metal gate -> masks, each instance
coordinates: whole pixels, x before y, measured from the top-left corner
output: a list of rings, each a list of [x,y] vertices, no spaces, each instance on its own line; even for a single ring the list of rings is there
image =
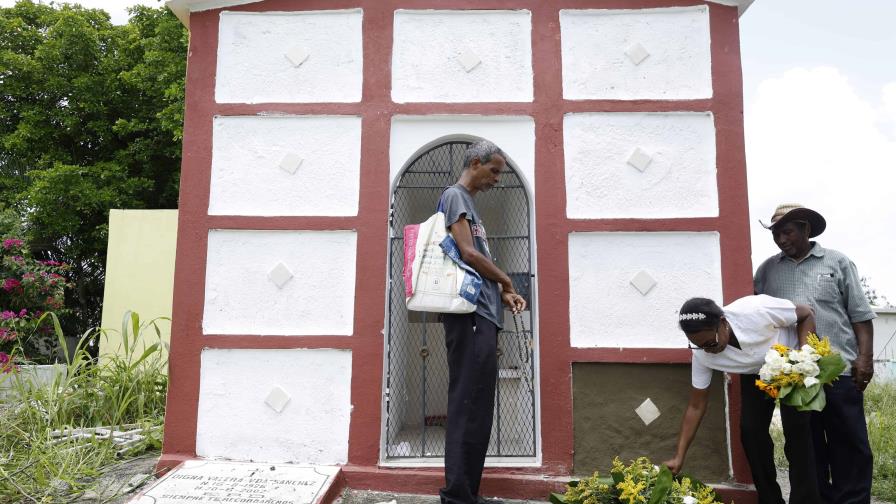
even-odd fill
[[[434,213],[442,191],[457,181],[462,170],[463,155],[470,141],[451,141],[434,146],[414,158],[401,175],[394,191],[390,214],[390,239],[388,313],[384,407],[386,414],[384,453],[387,460],[441,458],[444,454],[444,428],[447,406],[448,373],[443,329],[437,314],[410,312],[405,309],[402,273],[403,263],[403,229],[405,225],[422,222]],[[488,234],[489,246],[497,265],[511,277],[515,288],[527,301],[529,310],[515,318],[506,313],[504,330],[498,334],[498,361],[499,371],[494,424],[488,453],[490,457],[536,457],[535,366],[533,355],[532,310],[532,250],[529,194],[509,160],[498,184],[489,192],[476,194],[476,205]]]

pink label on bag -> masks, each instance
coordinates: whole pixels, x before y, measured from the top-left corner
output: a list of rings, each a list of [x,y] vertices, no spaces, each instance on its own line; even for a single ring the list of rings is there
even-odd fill
[[[418,224],[404,226],[404,258],[403,277],[405,285],[405,297],[411,297],[413,293],[413,272],[412,268],[416,253],[416,248],[420,225]]]

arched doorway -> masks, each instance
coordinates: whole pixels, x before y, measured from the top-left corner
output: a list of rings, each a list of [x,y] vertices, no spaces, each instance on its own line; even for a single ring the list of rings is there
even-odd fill
[[[389,220],[389,253],[386,339],[385,343],[384,414],[382,458],[384,462],[439,463],[444,455],[444,424],[446,413],[448,374],[443,329],[437,314],[410,312],[405,308],[402,274],[403,262],[403,229],[405,225],[422,222],[435,212],[438,199],[444,188],[455,183],[462,170],[463,153],[474,137],[433,142],[408,160],[393,189]],[[509,159],[498,186],[476,196],[477,208],[487,229],[490,249],[498,266],[510,275],[517,291],[526,298],[530,310],[514,318],[506,311],[504,331],[499,332],[498,351],[499,374],[494,425],[488,455],[491,461],[535,460],[537,449],[535,336],[532,331],[534,278],[532,274],[533,254],[531,197],[513,161]]]

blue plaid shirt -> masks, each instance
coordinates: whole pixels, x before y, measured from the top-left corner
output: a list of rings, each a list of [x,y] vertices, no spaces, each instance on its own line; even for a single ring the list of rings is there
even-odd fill
[[[869,304],[860,283],[856,267],[847,256],[835,250],[825,248],[812,241],[812,247],[806,257],[798,262],[782,253],[775,255],[764,261],[755,274],[754,281],[755,292],[789,300],[796,304],[805,304],[814,308],[818,336],[830,338],[832,349],[839,352],[848,363],[855,360],[858,352],[856,339],[852,323],[868,321],[876,317]],[[852,372],[848,365],[845,374]]]

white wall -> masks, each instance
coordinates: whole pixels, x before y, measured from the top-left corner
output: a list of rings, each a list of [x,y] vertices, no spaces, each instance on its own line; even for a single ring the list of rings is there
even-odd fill
[[[197,427],[196,452],[201,457],[268,462],[299,462],[307,464],[342,464],[347,462],[349,429],[351,410],[351,352],[347,350],[316,349],[261,350],[243,349],[206,349],[202,351]],[[265,403],[274,387],[280,387],[290,399],[279,413]]]
[[[684,348],[687,341],[677,326],[677,312],[686,299],[697,296],[708,297],[722,303],[722,283],[719,234],[715,232],[648,232],[636,233],[614,232],[586,232],[569,234],[570,339],[572,347]],[[642,271],[656,282],[645,296],[629,283]]]
[[[878,318],[873,319],[874,339],[874,358],[877,360],[887,360],[896,361],[896,309],[874,308]]]
[[[531,47],[531,13],[526,10],[508,11],[464,10],[397,10],[394,16],[394,41],[392,59],[392,98],[396,102],[528,102],[533,100],[533,81]]]
[[[246,12],[223,12],[220,18],[216,89],[216,99],[219,103],[310,102],[357,102],[361,100],[363,70],[362,27],[362,11],[358,9],[348,10],[256,13]]]
[[[631,100],[636,99],[658,99],[671,100],[709,98],[712,94],[710,39],[708,9],[705,5],[693,7],[633,10],[560,10],[560,16],[564,98],[572,100],[597,99]],[[648,56],[636,64],[627,53],[636,47],[643,48]]]
[[[361,118],[353,116],[253,116],[249,117],[217,117],[214,121],[212,171],[210,190],[209,215],[309,216],[352,216],[357,215],[361,159]]]
[[[710,217],[718,215],[715,130],[711,113],[577,113],[564,116],[564,149],[567,202],[567,215],[571,218],[591,219],[610,218],[649,218]],[[631,156],[636,152],[644,158],[639,161]]]
[[[203,328],[204,334],[313,335],[351,335],[353,330],[356,252],[357,234],[353,231],[275,231],[211,230],[208,235],[208,247]],[[292,273],[292,277],[280,288],[268,276],[280,263]]]

